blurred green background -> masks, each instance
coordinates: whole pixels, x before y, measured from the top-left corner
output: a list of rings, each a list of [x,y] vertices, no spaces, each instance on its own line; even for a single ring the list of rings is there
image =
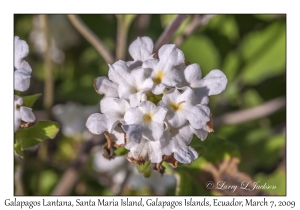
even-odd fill
[[[260,15],[228,15],[211,15],[208,20],[185,37],[178,47],[184,52],[186,61],[199,64],[204,77],[211,69],[221,69],[226,75],[229,81],[225,90],[219,95],[210,97],[209,106],[213,114],[213,119],[219,119],[225,114],[255,107],[276,98],[285,99],[286,93],[286,15]],[[204,189],[201,171],[207,163],[217,164],[224,158],[235,156],[239,158],[238,170],[262,184],[276,185],[276,189],[262,190],[269,195],[286,195],[286,160],[285,156],[286,146],[286,108],[284,107],[268,115],[252,120],[235,124],[222,123],[216,124],[214,133],[210,133],[207,139],[203,142],[195,138],[191,144],[207,147],[204,155],[189,166],[180,166],[176,169],[167,168],[164,182],[160,176],[151,179],[160,180],[164,183],[171,183],[161,189],[146,178],[132,172],[131,176],[122,188],[121,195],[198,195],[225,194],[221,192],[214,192]],[[98,106],[101,96],[96,93],[93,87],[93,80],[100,76],[107,76],[109,66],[97,51],[73,26],[66,15],[47,15],[48,36],[51,41],[50,54],[54,85],[53,106],[60,104],[64,105],[70,102],[76,103],[80,110],[87,106],[96,107],[94,112],[99,111]],[[21,191],[23,195],[50,195],[68,167],[77,156],[81,145],[86,142],[85,137],[80,136],[81,132],[72,136],[61,133],[53,140],[47,140],[38,147],[25,152],[25,157],[21,160],[16,157],[15,166],[15,173],[21,173],[20,180],[23,187]],[[27,42],[30,48],[30,52],[26,59],[33,69],[30,88],[22,95],[29,95],[39,93],[43,94],[33,106],[34,113],[39,120],[48,118],[59,121],[63,131],[64,124],[61,119],[54,114],[47,115],[43,106],[45,81],[45,36],[40,15],[14,15],[14,34]],[[98,152],[102,150],[97,147],[91,151],[87,161],[74,186],[69,190],[69,195],[115,195],[121,185],[122,181],[118,180],[111,171],[99,169],[95,163],[95,159],[99,159]],[[149,36],[155,42],[176,15],[135,15],[128,29],[126,53],[126,61],[132,60],[127,52],[129,44],[138,36]],[[114,15],[78,15],[83,21],[103,42],[115,56],[117,45],[116,40],[117,36],[118,18]],[[174,36],[172,42],[178,43],[179,38],[183,35],[195,15],[189,15]],[[179,174],[183,179],[186,175],[190,178],[180,182],[180,189],[176,188],[176,181],[174,174]],[[216,146],[221,143],[217,141],[225,141],[229,149],[225,146],[221,152],[216,150]],[[75,114],[74,119],[70,118],[69,121],[84,126],[86,119],[76,122]],[[193,189],[185,190],[184,186],[189,188],[189,184],[200,187]],[[121,166],[114,162],[105,162],[104,164]],[[20,190],[15,185],[15,195]],[[221,159],[216,158],[222,153]],[[131,167],[129,163],[124,165]],[[124,175],[120,179],[124,179]]]

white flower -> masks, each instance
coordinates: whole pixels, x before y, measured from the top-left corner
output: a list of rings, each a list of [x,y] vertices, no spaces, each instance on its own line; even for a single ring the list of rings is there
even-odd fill
[[[103,133],[103,132],[108,130],[107,125],[107,120],[105,115],[98,113],[94,113],[88,117],[86,124],[86,126],[91,133],[98,135]],[[121,128],[117,126],[108,134],[110,138],[110,139],[118,145],[120,145],[124,144],[124,134]]]
[[[104,94],[106,98],[107,97],[118,97],[118,84],[115,83],[111,81],[106,77],[102,76],[104,77],[99,77],[94,80],[94,87],[97,93],[100,94]]]
[[[132,139],[128,138],[126,143],[125,146],[126,149],[130,150],[130,151],[127,155],[129,159],[131,158],[139,162],[139,161],[143,162],[147,160],[151,162],[152,163],[160,163],[162,160],[163,152],[162,154],[161,143],[160,141],[150,141],[144,138],[143,137],[139,143],[136,142]]]
[[[184,73],[184,82],[176,86],[180,87],[189,86],[194,90],[196,97],[197,95],[197,99],[196,103],[203,104],[207,104],[208,102],[208,97],[206,96],[215,95],[221,93],[225,88],[227,84],[227,79],[225,74],[221,71],[217,69],[215,70],[210,71],[202,80],[202,77],[200,67],[198,64],[192,64],[187,66],[183,73]]]
[[[115,126],[123,120],[125,113],[130,107],[129,103],[125,100],[124,99],[120,99],[108,97],[104,98],[100,101],[100,108],[101,112],[105,115],[106,119],[107,127],[109,133],[111,133]]]
[[[103,133],[103,132],[107,130],[106,119],[105,115],[99,113],[95,113],[91,115],[87,118],[86,126],[90,132],[94,134],[98,134],[98,135]]]
[[[109,64],[110,69],[108,75],[109,75],[109,79],[118,84],[119,84],[118,89],[118,93],[120,98],[125,99],[129,99],[131,107],[134,107],[138,105],[144,97],[146,91],[150,91],[153,86],[153,82],[150,78],[146,78],[144,69],[140,67],[130,71],[124,61],[119,61],[110,66]]]
[[[86,140],[91,138],[91,135],[86,129],[84,121],[86,120],[88,116],[97,111],[98,107],[99,106],[84,106],[73,102],[69,102],[65,104],[59,104],[55,105],[52,109],[52,113],[55,119],[61,123],[61,129],[63,134],[68,137],[77,137],[81,138],[86,139]]]
[[[138,107],[129,109],[126,113],[124,117],[125,123],[128,125],[140,125],[140,130],[142,134],[143,138],[144,138],[151,141],[159,141],[163,134],[164,126],[163,120],[164,120],[167,111],[165,108],[157,106],[156,105],[149,101],[144,101],[140,103]]]
[[[28,54],[29,52],[29,48],[26,42],[22,40],[18,39],[20,38],[16,36],[14,38],[14,66],[16,70],[14,73],[14,89],[18,91],[25,91],[29,88],[30,82],[30,77],[32,70],[30,66],[24,59]]]
[[[44,31],[44,24],[42,18],[38,15],[34,15],[32,18],[32,24],[29,36],[29,41],[33,44],[33,49],[37,54],[37,56],[42,56],[45,52],[48,47],[49,52],[49,56],[55,64],[62,64],[65,60],[65,51],[70,48],[76,46],[80,41],[80,37],[76,30],[72,26],[66,16],[61,14],[53,14],[48,16],[47,22],[49,29],[48,37],[50,42],[48,44]],[[57,30],[53,30],[55,26]]]
[[[177,89],[173,88],[165,93],[158,105],[165,107],[168,111],[166,117],[169,124],[176,128],[183,126],[187,121],[196,129],[200,129],[209,121],[209,117],[210,111],[208,107],[204,105],[198,105],[194,106],[192,103],[193,98],[195,97],[193,92],[190,88],[186,88],[186,90],[181,94]]]
[[[189,145],[192,139],[193,135],[193,128],[187,122],[186,124],[182,126],[179,128],[175,128],[168,124],[167,128],[164,133],[165,137],[162,141],[161,140],[163,154],[168,155],[172,155],[170,154],[174,153],[174,158],[178,161],[185,164],[191,163],[193,161],[198,158],[198,154],[197,153],[191,146],[186,146]]]
[[[173,44],[166,44],[168,45],[163,45],[159,50],[158,52],[159,60],[155,59],[149,60],[144,61],[142,67],[151,74],[151,77],[154,83],[154,87],[151,91],[155,94],[159,94],[163,93],[164,89],[167,87],[172,87],[176,85],[181,82],[182,82],[182,78],[176,67],[184,62],[184,55],[182,51],[176,48],[177,47]]]
[[[35,121],[35,117],[32,111],[32,109],[21,105],[23,104],[23,99],[20,97],[16,95],[14,97],[14,132],[16,132],[19,128],[21,124],[22,121],[25,122],[31,123]]]
[[[227,82],[226,76],[219,70],[213,70],[202,79],[199,64],[194,64],[187,66],[184,61],[184,53],[172,44],[168,44],[161,47],[158,52],[158,60],[151,55],[153,48],[153,43],[151,39],[147,37],[141,37],[134,41],[129,48],[129,52],[135,61],[127,62],[120,60],[109,66],[108,77],[98,77],[95,81],[94,85],[96,90],[99,94],[105,94],[105,97],[101,100],[100,105],[101,114],[97,113],[90,116],[87,121],[87,126],[90,131],[95,134],[100,134],[105,132],[106,137],[108,134],[111,141],[118,142],[117,147],[121,145],[130,150],[126,158],[130,161],[138,164],[142,164],[146,161],[159,164],[163,161],[170,163],[174,167],[176,167],[177,161],[185,164],[192,163],[198,156],[197,152],[189,145],[195,133],[202,141],[206,138],[209,132],[212,132],[211,115],[208,105],[208,96],[218,94],[225,89]]]
[[[128,61],[127,64],[130,70],[131,70],[137,67],[142,66],[144,60],[152,59],[153,45],[153,41],[148,37],[143,36],[145,37],[143,37],[139,37],[130,44],[129,49],[129,53],[134,60],[135,61]]]

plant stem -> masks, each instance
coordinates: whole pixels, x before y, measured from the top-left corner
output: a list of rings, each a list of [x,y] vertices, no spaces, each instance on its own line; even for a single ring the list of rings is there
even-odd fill
[[[116,15],[117,19],[117,42],[116,55],[116,59],[119,60],[125,60],[127,42],[128,30],[133,19],[134,19],[135,15]]]
[[[72,163],[62,176],[59,182],[56,186],[51,194],[52,195],[57,195],[55,196],[62,195],[68,195],[73,188],[74,186],[77,182],[80,174],[83,167],[87,162],[92,148],[103,143],[105,140],[103,135],[99,136],[96,136],[92,139],[88,141],[83,144],[79,155]]]
[[[187,18],[188,15],[177,15],[173,20],[167,27],[161,35],[155,45],[154,49],[154,53],[157,53],[160,47],[165,44],[169,43],[174,34],[178,29],[183,21]]]
[[[286,106],[286,98],[284,97],[280,97],[271,100],[255,107],[234,112],[228,113],[216,118],[213,123],[215,127],[217,127],[223,124],[232,124],[230,125],[236,124],[240,124],[249,121],[257,119],[270,115],[275,112]]]
[[[41,19],[44,35],[44,36],[46,40],[46,49],[44,54],[45,66],[45,80],[44,99],[44,107],[47,112],[48,118],[51,114],[51,110],[53,103],[54,94],[53,79],[52,65],[50,52],[51,40],[49,35],[48,20],[48,16],[46,15],[41,15]]]
[[[189,23],[185,28],[182,34],[175,39],[174,44],[178,47],[182,44],[184,40],[198,28],[207,24],[211,18],[215,16],[216,15],[193,15],[193,17],[191,21]]]
[[[109,50],[100,39],[100,38],[95,35],[77,15],[68,15],[68,17],[74,26],[80,33],[83,37],[87,39],[93,47],[94,47],[107,63],[111,64],[114,62],[114,58]]]

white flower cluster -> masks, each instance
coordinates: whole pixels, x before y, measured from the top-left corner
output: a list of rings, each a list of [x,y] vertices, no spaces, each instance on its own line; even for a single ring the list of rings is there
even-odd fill
[[[29,64],[23,59],[27,56],[29,52],[29,48],[26,42],[24,41],[19,39],[19,37],[15,36],[14,39],[14,69],[15,67],[14,76],[14,90],[20,91],[21,92],[26,91],[29,87],[30,83],[30,79],[32,70]],[[35,121],[35,117],[33,113],[32,114],[32,109],[21,105],[23,104],[23,99],[19,96],[15,95],[14,98],[14,133],[18,130],[20,126],[22,121],[25,122],[30,123]]]
[[[142,164],[145,160],[154,163],[160,163],[167,157],[175,158],[176,161],[187,164],[195,160],[198,156],[197,152],[189,145],[195,133],[202,141],[206,138],[211,129],[208,125],[210,121],[210,110],[207,105],[209,95],[215,95],[221,93],[225,88],[227,83],[227,79],[223,72],[219,70],[213,70],[203,78],[198,64],[185,65],[184,53],[173,44],[168,44],[164,45],[159,49],[158,54],[153,54],[153,43],[151,39],[147,37],[139,37],[129,46],[129,53],[133,57],[134,61],[127,62],[120,60],[109,66],[108,77],[99,77],[95,79],[94,87],[99,94],[104,94],[103,98],[100,102],[100,110],[102,114],[98,113],[92,114],[88,119],[86,125],[89,130],[95,134],[100,134],[104,132],[116,146],[123,146],[129,150],[127,159],[133,162]]]

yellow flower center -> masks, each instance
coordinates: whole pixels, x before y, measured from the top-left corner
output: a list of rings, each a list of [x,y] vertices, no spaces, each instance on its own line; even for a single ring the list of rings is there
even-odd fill
[[[152,121],[152,117],[154,116],[150,113],[148,113],[144,115],[142,119],[143,122],[147,124],[151,123]]]
[[[170,105],[171,108],[174,112],[181,111],[183,107],[182,104],[183,103],[185,102],[184,101],[177,103],[178,104],[171,102]]]
[[[160,84],[165,74],[163,73],[165,72],[159,71],[155,74],[157,75],[153,78],[153,82],[157,84]]]

